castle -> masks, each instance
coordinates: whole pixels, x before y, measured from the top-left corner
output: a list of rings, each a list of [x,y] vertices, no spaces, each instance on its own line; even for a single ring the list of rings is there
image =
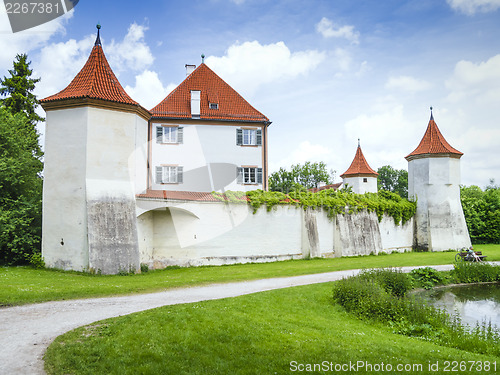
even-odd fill
[[[58,93],[41,100],[46,116],[42,254],[47,266],[71,270],[80,270],[110,274],[125,270],[138,270],[143,263],[155,268],[177,265],[194,265],[268,261],[309,257],[327,257],[410,250],[415,247],[437,251],[471,246],[459,198],[460,168],[459,162],[462,154],[447,143],[431,115],[427,130],[417,148],[406,157],[409,164],[409,195],[417,199],[417,214],[411,221],[399,226],[385,216],[380,223],[374,213],[345,214],[330,219],[321,211],[282,207],[272,211],[260,210],[254,215],[249,205],[223,203],[214,198],[212,191],[245,191],[268,188],[268,128],[271,123],[267,117],[254,108],[202,61],[201,66],[186,65],[187,78],[153,109],[147,110],[129,96],[119,83],[104,55],[98,30],[96,42],[85,65],[68,86]],[[377,192],[377,174],[368,164],[358,144],[353,163],[341,177],[356,193]]]

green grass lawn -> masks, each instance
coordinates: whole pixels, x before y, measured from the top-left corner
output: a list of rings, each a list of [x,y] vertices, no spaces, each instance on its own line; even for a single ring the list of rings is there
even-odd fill
[[[245,264],[214,267],[196,267],[151,271],[145,274],[122,276],[107,276],[49,270],[37,270],[25,267],[0,267],[0,306],[6,306],[57,300],[108,296],[159,291],[171,288],[191,286],[212,283],[237,281],[318,273],[360,268],[371,268],[450,264],[454,262],[454,252],[444,252],[426,253],[412,252],[411,253],[371,256],[286,261],[260,264]],[[492,261],[500,261],[500,245],[476,245],[475,249],[480,250]]]
[[[370,325],[352,317],[332,302],[332,282],[260,293],[229,299],[165,307],[103,321],[79,328],[57,338],[45,355],[45,366],[48,374],[276,374],[311,373],[301,366],[318,364],[325,366],[319,373],[337,374],[346,373],[403,373],[440,374],[449,372],[463,374],[498,373],[500,357],[481,355],[466,351],[439,346],[424,340],[393,334],[389,328]],[[463,361],[468,371],[453,371],[453,361]],[[344,371],[334,366],[348,366],[354,363],[358,371]],[[385,371],[367,371],[367,366],[381,366],[383,362]],[[489,371],[479,371],[479,360],[482,366],[489,362]],[[408,366],[409,371],[397,371],[397,365]],[[475,367],[470,371],[471,361],[475,361]]]

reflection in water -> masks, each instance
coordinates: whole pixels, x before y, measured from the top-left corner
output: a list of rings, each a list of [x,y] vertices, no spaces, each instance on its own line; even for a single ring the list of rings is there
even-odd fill
[[[464,324],[468,324],[474,327],[476,323],[489,322],[500,328],[500,284],[480,284],[476,285],[457,286],[446,288],[432,290],[423,292],[418,294],[433,305],[446,311],[452,315],[458,315]]]

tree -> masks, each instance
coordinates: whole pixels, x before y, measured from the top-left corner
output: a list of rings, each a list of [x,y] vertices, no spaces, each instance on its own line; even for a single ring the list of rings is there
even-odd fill
[[[41,226],[41,210],[42,182],[41,173],[43,166],[40,155],[34,154],[30,146],[33,142],[33,137],[25,133],[28,121],[24,114],[18,114],[14,116],[4,107],[0,107],[0,264],[11,265],[26,263],[32,255],[40,252]]]
[[[26,134],[29,133],[32,141],[29,145],[32,150],[39,155],[42,153],[38,143],[38,137],[36,130],[36,123],[45,120],[36,113],[36,109],[39,103],[36,97],[32,92],[35,88],[35,84],[39,82],[41,78],[31,78],[32,71],[28,66],[32,63],[27,61],[27,54],[18,54],[13,64],[13,69],[9,71],[10,77],[4,77],[0,82],[0,96],[6,96],[6,98],[0,100],[0,104],[8,110],[13,115],[21,113],[25,115],[28,121],[17,125],[22,126]]]
[[[500,187],[496,186],[490,180],[490,185],[483,191],[480,187],[472,185],[468,187],[462,186],[460,189],[462,206],[470,237],[473,243],[500,243]]]
[[[408,173],[405,169],[397,170],[389,165],[385,166],[381,167],[376,171],[379,173],[378,180],[378,190],[385,190],[393,192],[399,194],[401,197],[406,198],[408,197]]]
[[[277,172],[272,173],[269,178],[270,191],[280,191],[286,193],[293,191],[304,190],[318,187],[321,182],[328,184],[333,183],[335,171],[328,172],[325,162],[317,162],[313,163],[308,161],[303,165],[297,164],[292,166],[290,172],[283,168],[282,168]]]

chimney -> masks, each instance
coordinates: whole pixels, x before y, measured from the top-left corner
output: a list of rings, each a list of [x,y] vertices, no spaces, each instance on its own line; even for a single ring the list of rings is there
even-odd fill
[[[186,72],[186,76],[188,76],[196,69],[196,65],[189,64],[185,64]]]
[[[199,119],[200,117],[200,103],[201,91],[193,90],[191,90],[191,110],[192,118],[196,118]]]

